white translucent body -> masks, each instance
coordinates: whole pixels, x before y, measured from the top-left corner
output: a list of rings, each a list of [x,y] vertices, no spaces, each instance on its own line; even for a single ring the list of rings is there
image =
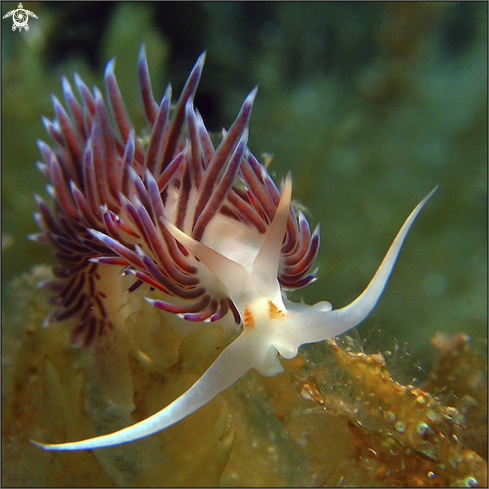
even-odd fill
[[[222,353],[193,386],[167,406],[144,420],[113,433],[85,440],[58,444],[33,443],[47,450],[76,450],[100,448],[129,442],[151,435],[176,423],[209,402],[218,394],[233,384],[249,370],[254,368],[264,375],[271,376],[283,371],[278,355],[289,360],[296,356],[300,345],[323,341],[345,332],[359,324],[373,309],[386,284],[405,238],[416,217],[435,189],[430,192],[409,215],[395,238],[376,273],[364,291],[350,304],[334,311],[328,302],[321,302],[315,305],[295,304],[285,299],[277,279],[281,246],[285,234],[291,199],[291,180],[289,175],[286,180],[276,214],[259,248],[253,249],[248,243],[241,248],[244,254],[240,257],[240,241],[229,242],[240,233],[217,236],[221,232],[226,232],[224,227],[215,226],[209,230],[216,234],[205,239],[213,248],[195,240],[165,220],[165,224],[174,237],[199,259],[212,275],[213,279],[209,285],[223,287],[236,306],[245,321],[241,334]]]

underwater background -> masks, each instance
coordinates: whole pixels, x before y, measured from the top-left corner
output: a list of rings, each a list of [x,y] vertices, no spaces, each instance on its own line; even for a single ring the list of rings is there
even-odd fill
[[[136,58],[141,42],[145,41],[156,99],[170,81],[177,95],[198,55],[207,49],[207,60],[195,102],[210,131],[228,127],[246,95],[258,83],[259,90],[250,125],[250,149],[258,156],[273,153],[271,172],[278,183],[290,169],[293,175],[293,199],[306,208],[311,225],[321,223],[318,282],[296,293],[309,303],[327,299],[337,308],[350,302],[367,284],[403,220],[419,200],[436,185],[440,186],[414,225],[379,304],[359,329],[363,338],[376,328],[388,331],[401,344],[407,343],[417,362],[430,359],[429,340],[434,331],[465,332],[477,340],[486,336],[487,316],[487,6],[486,2],[386,3],[299,2],[156,2],[26,2],[24,6],[40,17],[29,21],[29,32],[11,32],[10,20],[2,20],[2,295],[8,297],[8,282],[37,264],[54,262],[47,248],[27,240],[25,235],[38,231],[32,217],[35,207],[33,193],[44,195],[44,178],[34,165],[39,156],[35,139],[48,140],[39,116],[52,117],[51,92],[61,97],[61,75],[71,78],[75,69],[88,85],[101,83],[106,62],[115,55],[117,80],[137,128],[142,126],[136,83]],[[2,15],[15,7],[14,2],[3,2]]]
[[[144,129],[136,81],[136,58],[141,42],[145,42],[155,98],[161,97],[168,81],[177,96],[198,55],[207,49],[207,58],[195,102],[209,130],[217,132],[230,125],[245,97],[256,84],[259,88],[250,123],[249,149],[262,161],[273,154],[269,170],[278,184],[290,169],[293,176],[293,198],[305,211],[311,225],[321,223],[318,281],[293,295],[310,303],[328,299],[336,309],[350,302],[365,288],[406,216],[435,185],[440,186],[414,223],[384,293],[374,311],[356,330],[366,352],[399,349],[399,361],[393,372],[405,381],[425,379],[435,352],[430,340],[436,332],[469,334],[475,349],[485,354],[487,337],[487,2],[24,2],[24,7],[39,16],[29,20],[29,31],[11,31],[11,19],[2,19],[2,320],[12,325],[19,308],[19,278],[35,266],[54,263],[49,249],[25,238],[38,230],[31,215],[36,211],[33,193],[45,196],[45,180],[34,164],[40,158],[35,139],[48,140],[40,116],[52,117],[51,92],[61,98],[61,76],[78,72],[87,85],[101,86],[107,60],[116,56],[116,76],[135,128]],[[11,326],[4,339],[3,360],[8,372],[17,346]],[[17,7],[17,2],[2,2],[2,16]],[[4,396],[9,395],[8,379],[3,377]]]

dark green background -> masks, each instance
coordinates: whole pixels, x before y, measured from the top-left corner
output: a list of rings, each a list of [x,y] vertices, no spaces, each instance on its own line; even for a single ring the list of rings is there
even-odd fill
[[[48,249],[26,240],[25,235],[38,231],[31,215],[35,210],[33,192],[45,196],[45,179],[34,165],[39,156],[35,139],[48,140],[39,116],[53,117],[49,93],[61,96],[60,76],[77,70],[88,85],[101,85],[105,63],[113,56],[117,57],[116,75],[136,127],[143,129],[136,86],[136,60],[140,43],[145,41],[156,99],[170,80],[176,97],[197,56],[206,48],[207,59],[196,102],[210,131],[229,126],[247,94],[258,83],[259,90],[251,121],[249,147],[258,156],[267,151],[275,155],[270,170],[277,182],[291,169],[294,180],[293,197],[307,208],[311,224],[322,223],[318,281],[293,297],[311,302],[328,299],[337,308],[353,300],[367,284],[400,226],[417,202],[436,185],[440,186],[412,228],[384,294],[373,314],[358,328],[368,350],[393,347],[395,338],[402,349],[407,341],[413,358],[406,363],[429,362],[433,351],[428,341],[436,331],[468,333],[478,343],[487,336],[487,2],[382,3],[354,2],[74,2],[24,2],[24,7],[39,16],[29,20],[29,32],[12,32],[12,19],[2,19],[2,292],[6,316],[16,298],[9,291],[10,281],[36,264],[53,262]],[[2,15],[17,7],[17,2],[2,2]]]

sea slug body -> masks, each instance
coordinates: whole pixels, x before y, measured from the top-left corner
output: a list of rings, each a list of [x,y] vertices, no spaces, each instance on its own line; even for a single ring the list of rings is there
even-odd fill
[[[410,226],[434,190],[423,199],[407,218],[370,283],[357,299],[337,311],[326,301],[311,306],[288,301],[287,291],[303,287],[315,280],[315,271],[310,271],[319,249],[319,227],[312,232],[303,213],[291,207],[292,179],[288,174],[279,190],[265,168],[248,149],[248,124],[257,89],[247,96],[236,118],[215,148],[199,113],[194,109],[193,99],[202,71],[205,53],[198,59],[176,104],[172,106],[170,86],[158,105],[153,96],[144,48],[140,50],[138,73],[141,99],[150,134],[146,144],[139,140],[129,119],[114,74],[114,59],[108,63],[105,74],[107,106],[99,89],[90,90],[75,73],[76,97],[68,80],[63,78],[64,106],[53,96],[54,120],[42,119],[53,145],[38,142],[43,161],[37,165],[50,183],[49,190],[54,199],[53,210],[38,196],[36,220],[42,232],[32,236],[34,240],[53,245],[58,263],[52,270],[56,279],[42,284],[55,293],[52,302],[58,307],[46,318],[45,325],[70,318],[74,321],[72,341],[87,347],[118,326],[110,313],[121,296],[106,286],[107,277],[133,275],[126,296],[140,287],[154,289],[159,296],[146,299],[150,304],[185,323],[203,326],[212,321],[229,331],[240,333],[190,389],[151,417],[117,432],[86,440],[55,444],[33,443],[48,450],[71,450],[92,449],[129,442],[158,432],[194,412],[253,368],[270,377],[283,370],[278,356],[289,359],[296,356],[300,345],[323,341],[355,327],[370,313],[383,291]]]

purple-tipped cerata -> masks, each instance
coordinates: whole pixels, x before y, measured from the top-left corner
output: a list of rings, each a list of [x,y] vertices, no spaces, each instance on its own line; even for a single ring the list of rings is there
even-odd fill
[[[149,136],[140,140],[127,114],[114,74],[114,59],[108,63],[105,74],[106,100],[96,87],[91,92],[76,73],[74,79],[78,97],[67,80],[63,78],[64,105],[53,96],[54,120],[42,119],[53,143],[38,142],[43,161],[37,165],[50,183],[49,191],[55,198],[51,209],[40,197],[36,197],[39,210],[35,217],[42,232],[32,238],[53,246],[58,263],[52,270],[56,279],[42,284],[55,293],[52,301],[57,307],[46,319],[46,325],[66,319],[73,320],[72,341],[87,346],[117,326],[117,302],[141,287],[151,305],[184,321],[198,323],[215,322],[225,328],[238,329],[240,334],[188,391],[157,413],[128,428],[89,440],[48,445],[34,442],[45,449],[64,450],[91,449],[132,441],[164,429],[192,413],[253,368],[268,376],[283,370],[277,356],[293,358],[302,344],[321,341],[353,328],[367,316],[380,297],[409,228],[431,193],[421,201],[404,223],[370,284],[353,303],[335,311],[327,301],[312,305],[290,303],[286,291],[304,286],[316,279],[311,269],[319,248],[319,227],[312,234],[304,214],[291,207],[291,175],[287,176],[280,192],[266,169],[247,148],[251,110],[257,92],[254,88],[242,104],[235,121],[215,147],[193,102],[206,55],[201,55],[191,72],[178,101],[172,104],[169,86],[158,104],[153,96],[144,46],[137,62],[142,107],[149,127]],[[116,281],[132,277],[123,290],[117,293]]]

